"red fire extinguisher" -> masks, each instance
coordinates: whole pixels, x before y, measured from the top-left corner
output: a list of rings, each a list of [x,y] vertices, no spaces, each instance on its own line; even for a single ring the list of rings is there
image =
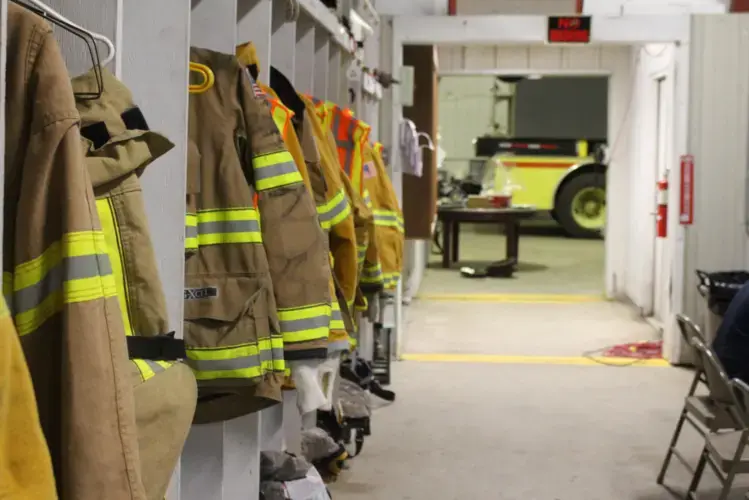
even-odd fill
[[[668,182],[665,178],[657,181],[657,199],[656,222],[656,236],[659,238],[667,238],[668,207]]]

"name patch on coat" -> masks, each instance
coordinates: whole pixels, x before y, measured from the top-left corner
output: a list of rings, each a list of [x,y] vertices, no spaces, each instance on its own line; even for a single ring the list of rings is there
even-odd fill
[[[192,300],[209,299],[218,297],[218,287],[204,287],[202,288],[188,288],[184,289],[184,300]]]

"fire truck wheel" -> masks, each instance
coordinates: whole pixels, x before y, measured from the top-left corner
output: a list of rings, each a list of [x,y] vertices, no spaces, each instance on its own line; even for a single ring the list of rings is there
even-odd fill
[[[559,223],[568,235],[575,238],[581,238],[600,237],[606,218],[606,183],[605,174],[601,173],[588,172],[573,177],[564,183],[558,195],[555,210]]]

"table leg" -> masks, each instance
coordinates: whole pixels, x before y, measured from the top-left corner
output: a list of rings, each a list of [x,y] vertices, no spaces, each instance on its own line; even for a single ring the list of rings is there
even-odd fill
[[[506,238],[506,258],[513,258],[517,259],[519,255],[519,225],[517,221],[506,222],[505,228]]]
[[[460,232],[459,227],[459,222],[454,222],[452,226],[452,262],[458,262],[459,258],[459,236]]]
[[[446,220],[442,223],[442,235],[443,239],[442,252],[442,268],[450,268],[451,240],[452,223]]]

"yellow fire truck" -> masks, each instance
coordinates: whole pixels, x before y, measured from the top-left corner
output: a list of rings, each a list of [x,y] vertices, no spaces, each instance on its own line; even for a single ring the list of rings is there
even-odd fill
[[[514,137],[510,138],[485,136],[475,139],[476,156],[482,158],[499,158],[504,166],[508,168],[512,183],[518,187],[512,193],[513,205],[532,205],[541,211],[547,211],[570,237],[600,236],[605,223],[606,189],[606,166],[602,158],[606,140],[560,140]]]

